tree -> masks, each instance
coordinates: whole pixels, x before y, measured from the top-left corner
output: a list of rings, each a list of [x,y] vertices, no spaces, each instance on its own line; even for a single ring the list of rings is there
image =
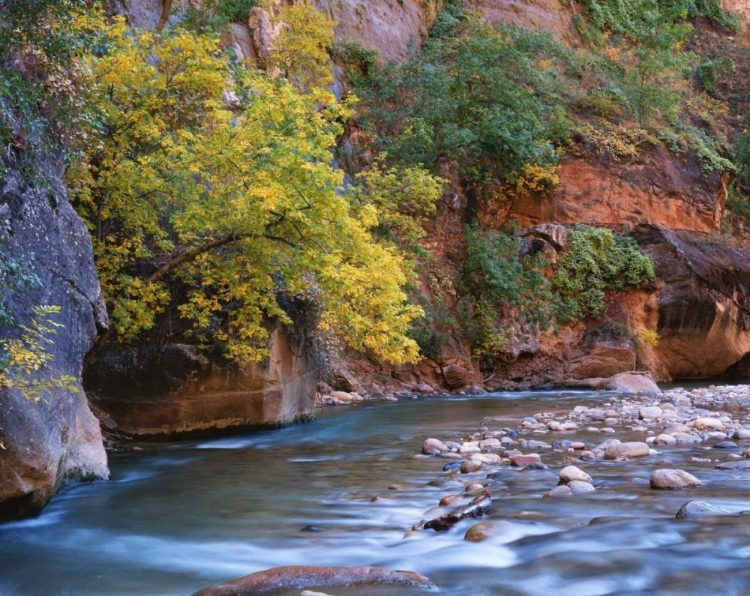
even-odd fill
[[[380,223],[377,208],[353,209],[343,186],[343,173],[331,167],[332,149],[350,108],[336,103],[331,94],[316,87],[304,94],[286,81],[236,67],[219,54],[215,39],[178,30],[161,36],[150,33],[126,33],[124,23],[116,22],[109,31],[106,55],[90,57],[90,63],[101,124],[88,131],[94,139],[86,159],[68,172],[73,201],[92,229],[95,253],[116,336],[127,342],[152,325],[171,298],[170,283],[178,278],[187,298],[179,305],[180,314],[192,323],[194,331],[225,342],[228,356],[242,362],[265,357],[266,321],[269,317],[290,320],[277,301],[278,294],[319,296],[320,326],[340,335],[351,346],[393,363],[417,359],[417,345],[404,334],[421,309],[408,305],[403,288],[411,276],[408,264],[393,244],[375,238],[371,231]]]

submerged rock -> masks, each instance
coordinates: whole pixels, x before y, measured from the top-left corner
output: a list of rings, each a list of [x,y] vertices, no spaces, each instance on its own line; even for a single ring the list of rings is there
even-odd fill
[[[324,567],[302,566],[285,566],[257,572],[233,581],[206,588],[197,592],[192,596],[253,596],[273,593],[281,590],[344,586],[361,586],[382,584],[389,585],[398,585],[434,589],[435,585],[426,577],[410,571],[395,571],[380,567]]]
[[[689,519],[699,517],[717,515],[728,515],[730,512],[720,507],[712,505],[703,501],[689,501],[682,505],[682,506],[676,515],[676,519]]]

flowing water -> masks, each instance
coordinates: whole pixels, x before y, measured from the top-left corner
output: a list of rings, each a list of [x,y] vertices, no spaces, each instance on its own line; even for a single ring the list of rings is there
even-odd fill
[[[556,484],[563,454],[540,451],[549,470],[518,471],[502,465],[490,485],[495,499],[488,519],[496,522],[493,538],[477,544],[463,541],[464,532],[478,520],[464,521],[443,534],[426,531],[405,540],[403,534],[446,494],[461,491],[461,484],[429,485],[430,481],[446,477],[444,459],[414,459],[425,437],[453,440],[479,429],[485,416],[508,418],[487,424],[491,430],[516,426],[524,415],[599,403],[607,397],[585,392],[530,392],[466,398],[433,398],[389,404],[324,410],[317,423],[225,439],[145,446],[143,451],[110,456],[112,482],[73,487],[57,497],[39,518],[0,526],[0,592],[1,596],[188,595],[201,588],[270,567],[285,565],[378,565],[421,572],[440,586],[440,593],[452,596],[506,595],[689,594],[750,594],[750,517],[738,513],[750,507],[750,472],[715,470],[713,464],[688,463],[690,456],[706,457],[708,446],[664,447],[658,456],[630,462],[593,462],[582,467],[594,478],[595,494],[565,499],[541,498]],[[680,467],[700,477],[704,486],[681,492],[652,491],[647,480],[655,467]],[[698,520],[674,520],[675,511],[688,499],[706,500],[739,515]],[[423,591],[400,588],[328,588],[331,594],[416,595]],[[577,434],[575,438],[596,444],[608,436]],[[618,429],[617,439],[631,438],[626,429]],[[540,439],[565,438],[556,432]]]

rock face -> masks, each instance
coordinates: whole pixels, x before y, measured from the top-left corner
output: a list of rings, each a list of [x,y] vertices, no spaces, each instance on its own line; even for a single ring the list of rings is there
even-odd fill
[[[722,208],[727,197],[726,184],[716,175],[708,177],[703,174],[699,163],[679,162],[664,151],[653,153],[645,152],[631,163],[592,163],[587,160],[569,158],[563,161],[558,172],[560,179],[559,187],[548,196],[518,197],[513,202],[509,213],[524,226],[554,221],[567,224],[580,223],[595,225],[613,225],[650,223],[671,228],[710,232],[718,230]]]
[[[41,177],[47,181],[32,187],[11,167],[0,184],[0,251],[5,258],[28,262],[28,271],[39,278],[38,286],[8,292],[4,290],[3,302],[15,321],[12,325],[0,328],[0,337],[7,339],[20,336],[18,325],[29,325],[33,317],[33,306],[58,305],[61,312],[53,319],[64,326],[52,339],[46,350],[53,356],[47,373],[51,379],[66,375],[80,378],[84,356],[92,346],[99,329],[108,323],[94,266],[91,246],[87,230],[68,202],[57,171],[45,165]],[[47,394],[37,403],[28,400],[15,390],[0,389],[0,442],[5,446],[0,451],[0,521],[37,514],[65,482],[108,478],[108,469],[99,424],[91,412],[80,383],[76,383],[78,391],[56,390]]]
[[[720,375],[750,352],[750,261],[746,250],[735,249],[722,243],[699,239],[690,235],[652,225],[641,225],[634,230],[633,235],[645,253],[653,259],[657,278],[658,306],[658,331],[660,339],[652,352],[672,378],[704,378]]]
[[[85,375],[86,388],[96,397],[98,407],[116,421],[120,429],[130,434],[146,436],[166,436],[225,429],[276,427],[310,419],[317,386],[318,372],[306,355],[303,338],[293,338],[278,325],[270,332],[270,356],[265,362],[242,369],[218,358],[199,355],[194,346],[184,345],[122,347],[116,346],[105,349],[90,363]]]

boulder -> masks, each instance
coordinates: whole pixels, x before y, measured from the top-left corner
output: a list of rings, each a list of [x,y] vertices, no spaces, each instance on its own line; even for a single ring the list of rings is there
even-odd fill
[[[554,250],[559,252],[563,251],[567,248],[568,234],[567,228],[563,225],[556,223],[546,223],[529,227],[521,233],[524,238],[534,238],[542,240],[551,246]]]
[[[61,181],[61,173],[48,164],[40,164],[35,174],[44,182],[31,184],[11,165],[0,180],[0,252],[3,268],[12,260],[23,264],[24,274],[36,276],[37,283],[2,288],[2,307],[13,320],[0,328],[0,339],[17,339],[22,332],[20,325],[31,326],[35,316],[33,308],[40,305],[57,305],[61,311],[50,319],[63,326],[45,348],[51,357],[48,368],[30,379],[43,381],[68,375],[74,379],[69,389],[59,388],[44,392],[39,401],[29,400],[16,389],[0,389],[0,510],[0,521],[37,514],[61,486],[69,482],[108,478],[109,473],[99,424],[89,408],[80,380],[84,356],[91,348],[99,330],[105,328],[108,322],[94,265],[91,244],[86,228],[69,203]],[[11,274],[0,272],[4,283],[16,284]]]
[[[728,515],[730,512],[720,507],[715,506],[703,501],[689,501],[682,505],[682,506],[676,515],[676,519],[690,519],[700,517],[718,515]]]
[[[632,393],[660,395],[661,391],[654,381],[650,374],[634,373],[623,373],[612,376],[608,380],[606,388],[611,391],[615,391],[625,393]]]
[[[575,481],[589,482],[592,480],[591,476],[575,466],[570,465],[564,468],[560,471],[559,476],[561,483],[568,483]]]
[[[522,454],[511,457],[511,466],[516,467],[520,467],[533,466],[541,463],[541,457],[537,454],[530,454],[524,455]]]
[[[652,489],[672,490],[676,490],[699,486],[703,485],[696,477],[689,473],[678,469],[660,469],[653,472],[650,478],[650,485]]]
[[[569,366],[568,373],[571,378],[577,380],[611,377],[620,373],[634,370],[636,365],[636,349],[630,340],[622,342],[606,341],[596,342],[572,360]]]
[[[435,585],[427,578],[416,573],[408,571],[396,571],[378,567],[324,567],[302,566],[285,566],[257,572],[236,580],[203,589],[192,596],[258,596],[284,590],[324,587],[382,585],[396,585],[416,587],[428,589],[436,589]]]
[[[441,441],[437,439],[432,438],[428,438],[423,442],[422,449],[422,453],[428,455],[438,455],[449,450],[447,446]]]
[[[467,386],[471,381],[471,373],[463,367],[458,365],[452,364],[445,367],[442,371],[446,386],[450,389],[457,389]]]
[[[605,459],[612,460],[620,458],[627,458],[644,457],[650,455],[650,449],[647,443],[640,442],[625,442],[627,443],[612,444],[608,446],[605,452]]]

